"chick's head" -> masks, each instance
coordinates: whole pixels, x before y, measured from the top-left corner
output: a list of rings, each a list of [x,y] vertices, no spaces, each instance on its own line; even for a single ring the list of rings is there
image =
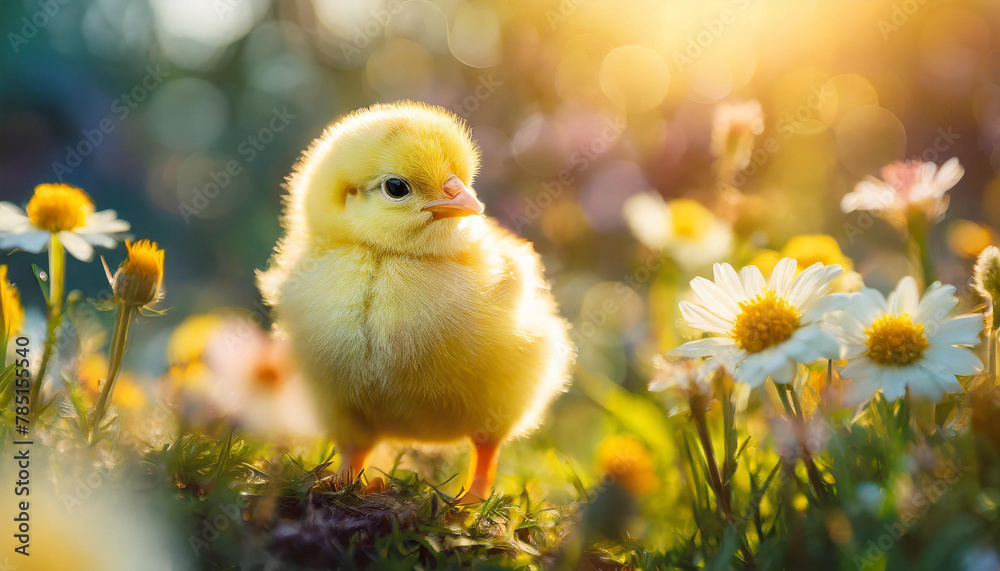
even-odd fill
[[[310,149],[291,182],[293,201],[300,201],[300,213],[314,240],[333,242],[355,242],[386,250],[415,254],[446,254],[460,250],[465,237],[482,226],[483,207],[471,187],[479,164],[478,151],[465,126],[457,117],[441,108],[405,102],[370,107],[351,114],[330,128]]]

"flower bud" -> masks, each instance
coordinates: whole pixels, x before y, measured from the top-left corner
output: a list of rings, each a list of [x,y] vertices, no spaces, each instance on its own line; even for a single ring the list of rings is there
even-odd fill
[[[129,305],[143,306],[159,299],[161,292],[161,288],[163,273],[164,251],[159,248],[156,243],[148,240],[142,240],[136,243],[126,242],[128,257],[122,263],[111,280],[115,299]]]
[[[1000,306],[1000,249],[995,246],[987,246],[979,255],[974,271],[974,287],[983,297],[992,302],[994,310]]]

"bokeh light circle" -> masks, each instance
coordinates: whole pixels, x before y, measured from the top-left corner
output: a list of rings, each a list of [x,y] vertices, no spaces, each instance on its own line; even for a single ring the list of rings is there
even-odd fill
[[[856,109],[843,118],[835,128],[837,154],[842,164],[855,175],[861,176],[873,173],[886,164],[904,158],[906,150],[906,133],[905,128],[898,118],[889,110],[875,106],[864,106]]]
[[[623,106],[629,111],[638,112],[646,111],[659,105],[664,99],[668,91],[670,82],[670,71],[667,63],[660,54],[645,46],[632,45],[615,48],[603,59],[599,74],[599,82],[602,90],[608,98]]]

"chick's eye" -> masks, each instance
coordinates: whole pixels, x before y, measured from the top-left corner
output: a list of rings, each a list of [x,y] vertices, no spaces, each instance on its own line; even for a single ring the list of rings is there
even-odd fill
[[[406,181],[397,177],[392,177],[384,180],[383,187],[386,195],[393,199],[402,199],[410,193],[410,188]]]

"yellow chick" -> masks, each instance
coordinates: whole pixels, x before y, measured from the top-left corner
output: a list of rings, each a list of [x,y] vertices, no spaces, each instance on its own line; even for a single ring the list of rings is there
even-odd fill
[[[298,360],[310,381],[320,414],[344,458],[343,469],[359,473],[373,448],[381,439],[438,442],[472,439],[473,463],[464,488],[472,499],[489,497],[501,444],[534,428],[552,398],[564,389],[575,352],[568,339],[568,323],[560,316],[533,247],[483,215],[484,207],[471,187],[479,164],[478,150],[463,122],[443,109],[410,102],[374,106],[354,112],[326,130],[306,151],[289,178],[283,224],[285,233],[258,284],[266,301],[274,308],[277,331],[289,337]]]

